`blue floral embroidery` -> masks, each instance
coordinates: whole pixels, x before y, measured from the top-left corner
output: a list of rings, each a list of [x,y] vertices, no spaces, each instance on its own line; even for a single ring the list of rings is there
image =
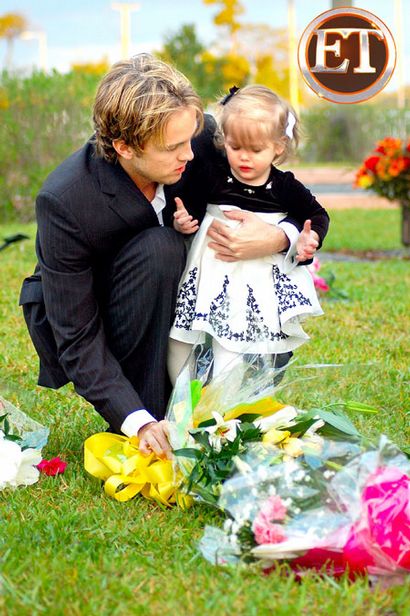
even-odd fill
[[[175,328],[190,330],[193,321],[207,321],[211,325],[216,337],[243,342],[253,342],[265,340],[274,341],[289,338],[283,331],[274,332],[270,331],[263,319],[260,308],[254,296],[254,292],[251,286],[247,284],[248,292],[246,313],[247,323],[246,331],[233,331],[230,325],[231,309],[230,299],[227,291],[230,279],[225,274],[222,290],[210,303],[209,312],[196,312],[196,303],[197,293],[196,284],[198,269],[197,266],[188,272],[188,278],[181,286],[178,294],[176,307]]]
[[[246,332],[246,341],[261,341],[263,340],[276,341],[280,339],[286,339],[288,336],[281,331],[275,332],[270,331],[266,324],[264,322],[259,306],[256,301],[252,287],[247,285],[248,289],[247,308],[246,313],[248,326]]]
[[[176,304],[175,321],[174,323],[175,327],[187,330],[191,330],[191,324],[195,317],[195,312],[197,292],[197,282],[198,267],[195,267],[188,272],[188,277],[181,286],[178,293]]]
[[[278,310],[280,315],[284,314],[286,311],[299,305],[305,305],[312,306],[310,299],[304,296],[302,292],[298,291],[297,285],[292,283],[290,278],[279,270],[278,266],[273,265],[272,271],[273,281],[278,301]]]

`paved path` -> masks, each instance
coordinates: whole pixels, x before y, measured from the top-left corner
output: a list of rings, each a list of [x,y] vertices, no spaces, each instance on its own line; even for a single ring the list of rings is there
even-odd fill
[[[308,186],[321,204],[329,210],[354,208],[359,209],[397,209],[399,206],[397,202],[392,202],[376,195],[372,192],[368,191],[352,189],[356,168],[348,167],[339,167],[337,168],[327,167],[299,168],[295,167],[293,170],[297,178],[304,184]]]

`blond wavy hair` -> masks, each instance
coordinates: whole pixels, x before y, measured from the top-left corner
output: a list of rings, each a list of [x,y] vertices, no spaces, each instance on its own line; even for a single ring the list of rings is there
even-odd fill
[[[216,135],[216,143],[218,147],[224,148],[224,138],[229,134],[237,143],[246,147],[261,142],[265,143],[271,141],[280,143],[285,146],[283,153],[272,162],[276,165],[283,163],[296,149],[299,141],[298,118],[293,108],[283,99],[267,87],[260,85],[249,85],[240,89],[228,99],[225,104],[221,103],[217,106],[216,113],[218,128]],[[289,118],[289,113],[293,114],[296,121],[292,133],[292,138],[286,134]]]
[[[203,128],[203,110],[201,100],[186,77],[173,67],[155,58],[149,54],[143,53],[115,64],[100,82],[96,95],[93,110],[93,117],[97,155],[111,162],[117,161],[117,154],[112,144],[113,140],[123,140],[125,144],[133,148],[137,155],[141,155],[148,140],[153,139],[161,146],[165,145],[164,141],[166,126],[173,113],[183,108],[190,107],[195,109],[197,120],[197,133]]]

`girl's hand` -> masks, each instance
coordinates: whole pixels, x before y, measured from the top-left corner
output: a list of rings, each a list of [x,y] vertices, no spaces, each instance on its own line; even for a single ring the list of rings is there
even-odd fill
[[[311,230],[311,220],[306,220],[303,229],[300,234],[296,245],[297,253],[296,259],[299,263],[313,258],[319,244],[319,237],[316,232]]]
[[[186,234],[191,234],[197,231],[199,228],[198,220],[194,220],[192,216],[189,214],[180,198],[176,197],[175,199],[176,207],[176,211],[174,214],[174,221],[173,225],[176,230],[181,233]]]
[[[289,245],[289,240],[283,230],[267,223],[262,220],[252,212],[234,210],[224,212],[225,217],[241,222],[235,229],[218,220],[214,220],[208,230],[208,235],[212,241],[207,245],[215,251],[215,258],[229,262],[251,259],[272,255],[287,249]]]

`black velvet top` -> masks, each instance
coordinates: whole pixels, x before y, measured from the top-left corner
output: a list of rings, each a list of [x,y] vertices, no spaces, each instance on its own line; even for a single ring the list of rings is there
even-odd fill
[[[284,212],[286,216],[285,220],[301,230],[306,220],[310,218],[312,230],[318,233],[321,245],[327,233],[329,225],[329,217],[326,211],[307,188],[289,171],[282,171],[273,166],[268,179],[262,186],[250,186],[239,181],[232,175],[226,156],[213,145],[215,126],[214,119],[207,115],[204,131],[193,142],[194,159],[190,162],[184,175],[177,184],[165,188],[169,205],[168,216],[176,209],[172,202],[175,195],[181,197],[185,206],[191,215],[201,221],[205,215],[207,203],[234,205],[248,211],[259,212]]]

